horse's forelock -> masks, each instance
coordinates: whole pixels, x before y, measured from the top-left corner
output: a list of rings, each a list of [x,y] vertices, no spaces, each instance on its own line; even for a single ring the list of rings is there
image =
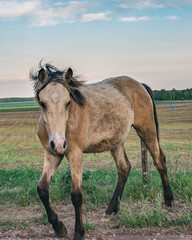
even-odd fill
[[[33,81],[33,85],[36,99],[39,103],[39,94],[41,90],[45,87],[51,82],[57,82],[64,86],[68,91],[71,96],[78,104],[83,106],[85,101],[85,97],[84,97],[79,89],[79,87],[83,86],[84,84],[84,82],[82,81],[78,81],[77,78],[79,77],[73,77],[69,83],[63,80],[63,74],[67,71],[65,70],[60,70],[54,66],[50,64],[45,64],[43,67],[40,61],[39,66],[39,70],[35,72],[31,70],[29,76],[32,81]],[[45,82],[41,84],[38,78],[38,75],[39,71],[43,68],[45,70],[48,76]]]

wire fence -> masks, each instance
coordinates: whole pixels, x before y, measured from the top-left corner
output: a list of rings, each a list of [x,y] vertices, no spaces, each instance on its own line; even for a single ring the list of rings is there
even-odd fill
[[[159,129],[163,131],[161,132],[166,131],[170,131],[172,132],[177,131],[177,132],[179,131],[184,132],[188,132],[186,133],[192,134],[192,128],[190,129],[185,129],[169,128],[161,128]],[[18,137],[31,136],[35,136],[38,134],[36,133],[33,133],[29,134],[14,134],[0,135],[0,138],[9,137]],[[131,130],[133,130],[132,128]]]

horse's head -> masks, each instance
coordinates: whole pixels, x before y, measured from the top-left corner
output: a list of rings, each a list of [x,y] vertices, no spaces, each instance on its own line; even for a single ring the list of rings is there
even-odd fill
[[[45,65],[45,69],[41,68],[36,75],[31,75],[31,77],[35,82],[34,87],[36,94],[36,98],[41,108],[42,117],[44,121],[49,138],[49,145],[52,153],[57,154],[63,154],[67,147],[67,143],[65,135],[69,109],[72,98],[71,100],[71,96],[78,104],[83,105],[83,101],[84,99],[78,89],[78,84],[81,85],[81,82],[77,81],[73,79],[73,72],[71,68],[66,71],[62,72],[50,65]]]

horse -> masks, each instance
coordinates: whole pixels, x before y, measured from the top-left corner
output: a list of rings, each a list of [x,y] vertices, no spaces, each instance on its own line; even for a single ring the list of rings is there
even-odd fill
[[[165,205],[171,207],[173,200],[173,195],[170,186],[167,174],[166,159],[164,154],[160,147],[159,138],[159,131],[157,115],[151,88],[144,84],[142,84],[131,78],[126,76],[113,77],[93,84],[86,84],[73,75],[73,71],[70,67],[68,70],[60,70],[50,64],[41,65],[41,62],[37,71],[30,71],[30,77],[33,81],[34,85],[34,90],[36,99],[41,108],[41,113],[38,124],[37,133],[41,143],[45,151],[43,172],[37,187],[37,191],[46,211],[48,219],[58,237],[65,237],[67,234],[67,229],[54,210],[52,206],[49,194],[49,186],[54,175],[63,158],[66,157],[70,164],[72,184],[71,191],[71,198],[75,213],[75,227],[73,240],[79,240],[83,239],[85,231],[82,216],[82,204],[83,200],[82,189],[83,153],[97,153],[105,151],[110,151],[115,161],[117,170],[118,178],[117,185],[111,200],[106,210],[106,214],[117,213],[119,206],[119,199],[121,199],[125,184],[127,180],[131,167],[124,147],[124,143],[132,126],[134,128],[141,139],[146,145],[153,159],[155,165],[161,177],[164,195],[164,201]]]

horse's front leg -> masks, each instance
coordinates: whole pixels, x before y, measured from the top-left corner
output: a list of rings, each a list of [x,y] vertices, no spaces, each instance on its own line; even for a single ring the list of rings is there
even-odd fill
[[[58,216],[51,206],[51,203],[49,195],[49,188],[51,180],[63,157],[58,155],[54,155],[47,152],[45,152],[44,163],[44,167],[43,171],[42,176],[37,186],[37,189],[39,196],[43,203],[47,214],[49,223],[51,223],[55,232],[58,237],[65,237],[67,233],[66,227],[64,226],[63,222],[59,221]]]
[[[70,163],[71,172],[72,182],[71,198],[75,211],[75,230],[73,240],[79,240],[83,239],[84,233],[84,227],[82,217],[82,204],[83,200],[82,191],[82,181],[83,161],[83,154],[81,150],[79,149],[74,149],[73,152],[69,153],[67,157]]]

